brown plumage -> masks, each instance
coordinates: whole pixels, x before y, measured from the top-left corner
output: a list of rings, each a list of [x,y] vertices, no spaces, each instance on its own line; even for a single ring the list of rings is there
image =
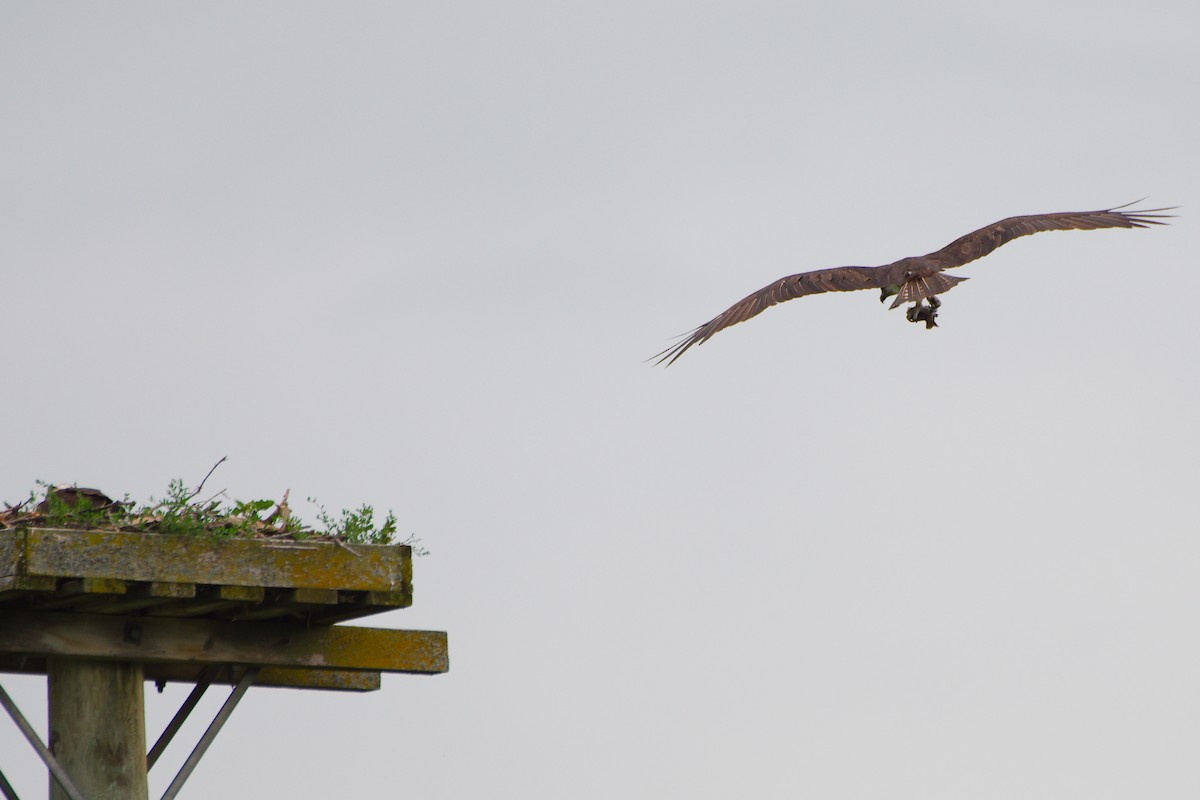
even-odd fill
[[[879,288],[883,293],[881,301],[894,294],[896,298],[890,309],[911,301],[916,304],[906,312],[910,322],[926,322],[926,328],[935,327],[937,310],[941,303],[936,297],[967,278],[942,274],[944,270],[961,266],[983,257],[1015,238],[1044,231],[1113,228],[1139,228],[1162,224],[1171,208],[1119,211],[1133,203],[1113,208],[1088,212],[1065,212],[1011,217],[967,234],[938,251],[922,256],[905,258],[887,265],[875,267],[850,266],[818,270],[785,277],[744,298],[714,318],[685,335],[680,341],[653,357],[656,364],[672,363],[692,346],[703,343],[721,330],[756,316],[771,306],[805,295]],[[931,305],[923,304],[927,297]]]
[[[35,508],[38,512],[45,513],[51,509],[51,496],[55,497],[69,508],[74,508],[82,501],[86,502],[89,509],[94,510],[105,510],[120,505],[101,491],[96,489],[59,484],[51,487],[47,491],[47,497]]]

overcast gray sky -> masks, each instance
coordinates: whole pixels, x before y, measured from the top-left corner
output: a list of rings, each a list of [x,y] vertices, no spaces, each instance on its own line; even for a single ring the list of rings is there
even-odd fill
[[[433,552],[415,564],[415,604],[374,624],[450,631],[451,673],[437,677],[386,676],[382,692],[355,696],[263,689],[250,692],[195,774],[183,797],[643,798],[1194,798],[1200,795],[1198,392],[1195,193],[1200,180],[1200,16],[1193,2],[1017,2],[1007,3],[4,3],[0,8],[0,257],[4,302],[1,498],[15,502],[39,480],[77,483],[145,500],[178,476],[192,484],[227,454],[212,483],[239,498],[317,495],[331,509],[367,502],[388,509]],[[718,336],[665,371],[642,360],[749,292],[789,272],[922,254],[1003,216],[1115,206],[1149,194],[1147,205],[1185,205],[1172,228],[1046,234],[1020,240],[957,273],[973,278],[946,296],[937,331],[909,324],[867,292],[797,300]],[[0,718],[0,767],[26,797],[43,796],[45,775],[10,723]],[[3,675],[3,684],[44,729],[44,681]],[[158,796],[207,720],[198,720],[151,777]],[[188,691],[147,695],[152,739]]]

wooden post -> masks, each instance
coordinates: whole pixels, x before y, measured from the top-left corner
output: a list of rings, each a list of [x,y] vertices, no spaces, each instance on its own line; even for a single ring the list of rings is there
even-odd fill
[[[49,733],[48,745],[72,781],[89,800],[146,800],[148,796],[144,712],[144,672],[141,664],[55,657],[48,659]],[[51,800],[67,800],[67,794],[51,779]]]

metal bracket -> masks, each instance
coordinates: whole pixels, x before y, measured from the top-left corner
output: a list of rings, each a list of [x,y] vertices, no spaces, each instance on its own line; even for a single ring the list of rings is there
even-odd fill
[[[255,665],[247,668],[218,713],[201,738],[162,797],[162,800],[173,800],[195,768],[245,693],[258,675],[260,668]],[[180,712],[185,718],[195,703],[190,695]],[[195,701],[199,701],[198,688],[191,693],[195,697]],[[174,724],[177,731],[174,719],[168,729]],[[163,749],[167,745],[163,741]],[[154,749],[158,749],[157,742]],[[180,719],[179,724],[184,720]]]
[[[147,755],[147,772],[151,769],[197,704],[209,686],[216,671],[215,667],[210,666],[204,668],[199,674],[194,688]]]
[[[6,800],[20,800],[15,791],[15,790],[7,780],[1,771],[0,774],[0,793],[2,791]]]

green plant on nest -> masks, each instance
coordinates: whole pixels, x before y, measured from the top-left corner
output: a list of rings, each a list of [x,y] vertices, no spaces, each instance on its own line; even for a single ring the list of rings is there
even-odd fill
[[[190,491],[180,478],[169,482],[165,497],[139,506],[126,497],[117,502],[98,490],[37,482],[43,491],[33,490],[26,501],[0,509],[0,528],[23,526],[131,531],[193,536],[331,540],[346,544],[386,545],[396,543],[397,519],[390,509],[382,523],[377,524],[373,507],[365,503],[355,510],[343,509],[339,517],[334,517],[313,497],[307,499],[317,507],[317,525],[309,526],[289,509],[287,491],[281,501],[266,499],[223,501],[224,492],[203,500],[195,499],[205,483]],[[410,536],[400,544],[411,546],[416,556],[429,554],[416,536]]]

